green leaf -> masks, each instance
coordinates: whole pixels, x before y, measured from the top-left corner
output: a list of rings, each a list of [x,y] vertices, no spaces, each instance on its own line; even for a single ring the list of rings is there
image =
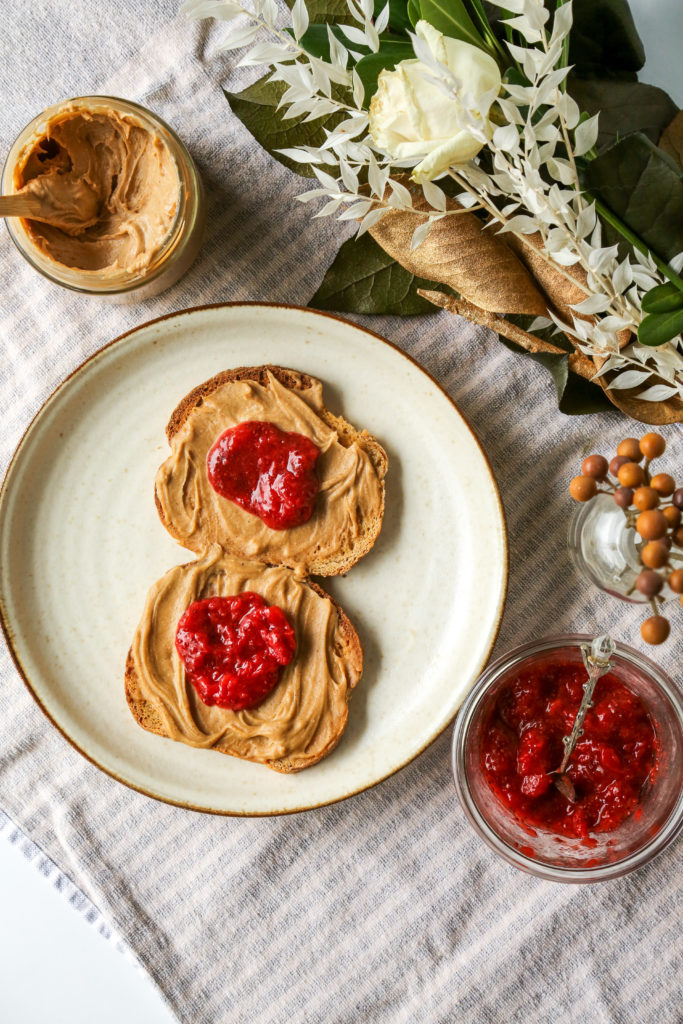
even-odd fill
[[[422,16],[421,13],[419,0],[408,0],[407,9],[407,13],[411,24],[414,28]]]
[[[363,84],[365,93],[364,106],[368,107],[371,99],[377,90],[378,77],[383,69],[393,69],[401,60],[414,58],[414,54],[410,40],[397,40],[387,41],[382,40],[379,51],[364,57],[357,63],[356,70]]]
[[[315,177],[309,165],[296,163],[276,151],[280,149],[301,146],[320,147],[325,140],[324,128],[332,129],[343,118],[343,114],[337,112],[304,124],[304,115],[298,118],[282,120],[282,111],[277,111],[277,106],[286,86],[282,83],[269,81],[267,75],[240,93],[224,92],[232,110],[256,139],[276,160],[303,177]]]
[[[597,143],[599,150],[635,131],[641,131],[654,143],[658,143],[663,131],[677,113],[676,105],[666,92],[656,87],[642,83],[600,78],[581,78],[571,75],[568,82],[568,90],[581,109],[591,116],[599,112],[599,131]]]
[[[634,23],[627,0],[573,0],[573,26],[570,37],[569,64],[574,65],[574,73],[581,76],[608,78],[619,77],[635,78],[635,72],[641,68],[645,58],[643,46]],[[482,6],[492,29],[497,38],[503,42],[506,38],[505,18],[510,16],[497,6],[482,0]],[[556,0],[545,0],[545,7],[553,14],[556,8]],[[527,45],[521,38],[513,40]]]
[[[650,289],[642,298],[642,308],[645,313],[653,314],[665,313],[683,309],[683,292],[671,282],[668,282]]]
[[[419,0],[421,18],[429,22],[432,26],[451,38],[463,40],[482,49],[488,49],[464,6],[463,0]]]
[[[317,24],[335,23],[340,24],[356,24],[350,12],[346,0],[306,0],[306,6],[308,11],[310,23]],[[287,5],[291,10],[296,0],[286,0]]]
[[[658,145],[683,169],[683,110],[678,112],[671,122],[667,127],[658,141]]]
[[[615,72],[635,72],[641,69],[645,61],[645,52],[634,22],[627,0],[573,0],[573,26],[570,37],[569,63],[574,66],[575,74],[604,77]]]
[[[546,369],[551,375],[556,391],[558,407],[561,412],[567,415],[581,415],[599,413],[607,411],[614,411],[614,407],[601,389],[569,369],[569,354],[530,353],[499,334],[500,341],[512,351],[531,359]],[[553,336],[553,343],[558,344],[557,336]],[[514,319],[508,316],[508,320]]]
[[[389,256],[368,233],[357,239],[351,239],[343,244],[315,294],[308,304],[313,308],[344,313],[384,314],[406,316],[439,311],[433,304],[417,295],[417,288],[448,290],[442,286],[414,276]]]
[[[669,312],[655,313],[646,315],[639,326],[638,333],[638,340],[642,345],[654,347],[664,344],[676,337],[683,331],[683,307]]]
[[[556,388],[559,411],[569,415],[580,415],[614,410],[613,406],[599,387],[569,369],[568,356],[576,350],[565,334],[557,330],[554,323],[546,327],[533,329],[533,335],[564,350],[566,354],[542,353],[531,353],[499,334],[500,340],[512,351],[532,359],[550,372]],[[506,314],[505,319],[526,331],[536,317],[523,314]]]
[[[389,16],[389,27],[394,33],[404,34],[411,29],[411,22],[408,13],[408,0],[389,0],[390,11]],[[386,4],[386,0],[375,0],[374,7],[374,14],[375,18],[380,14]]]
[[[660,258],[668,263],[683,249],[683,173],[674,160],[657,147],[643,133],[634,133],[609,148],[585,166],[582,173],[582,183]]]
[[[300,43],[307,52],[326,61],[330,60],[329,40],[327,24],[318,24],[314,23],[309,25],[308,29],[301,38]],[[338,27],[330,25],[331,30],[336,37],[344,46],[348,46],[349,42]],[[364,53],[371,53],[370,48],[359,44],[353,44],[354,51]],[[293,37],[293,32],[291,28],[284,29]]]

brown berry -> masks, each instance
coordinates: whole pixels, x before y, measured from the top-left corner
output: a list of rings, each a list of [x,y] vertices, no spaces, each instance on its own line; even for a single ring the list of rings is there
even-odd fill
[[[675,481],[671,475],[664,473],[660,473],[652,477],[650,485],[660,496],[665,497],[673,494],[675,487]]]
[[[651,569],[657,569],[662,567],[668,562],[668,549],[666,545],[660,541],[650,541],[642,549],[640,555],[642,563],[647,567]]]
[[[597,480],[602,480],[606,477],[609,467],[607,459],[601,455],[593,454],[584,459],[582,465],[582,475],[594,478]]]
[[[672,498],[673,504],[676,508],[683,510],[683,487],[677,489],[674,493]]]
[[[597,491],[597,484],[595,478],[588,476],[577,476],[570,481],[569,490],[570,494],[573,499],[580,502],[584,502],[588,501],[594,497]]]
[[[672,533],[672,537],[673,543],[680,547],[683,547],[683,526],[678,526]]]
[[[661,511],[657,509],[641,512],[636,521],[636,530],[645,541],[658,540],[666,535],[667,529],[667,522]]]
[[[649,460],[655,459],[664,453],[666,446],[665,439],[659,433],[651,432],[642,437],[639,443],[640,452]]]
[[[653,645],[661,644],[668,638],[670,630],[670,625],[667,619],[659,615],[654,615],[643,622],[641,626],[641,635],[644,641]]]
[[[668,581],[669,586],[674,593],[679,594],[683,594],[683,569],[675,569],[670,575]]]
[[[644,595],[649,598],[656,596],[661,591],[664,582],[662,577],[656,572],[650,569],[643,569],[636,580],[636,588]]]
[[[630,437],[625,439],[620,442],[617,448],[617,455],[621,456],[625,456],[631,461],[639,463],[643,456],[638,439]]]
[[[621,485],[627,487],[638,487],[644,483],[645,478],[644,469],[635,462],[631,461],[623,464],[618,471],[618,479]]]
[[[682,515],[681,511],[673,506],[666,506],[661,510],[667,521],[670,528],[675,529],[681,522]]]
[[[655,508],[659,503],[659,496],[656,490],[651,487],[645,486],[641,486],[634,492],[633,503],[640,511],[644,511]]]
[[[633,501],[634,493],[633,488],[621,487],[616,489],[613,496],[615,501],[622,509],[626,509],[630,507]]]
[[[611,475],[616,477],[621,466],[632,460],[625,456],[614,456],[609,464],[609,471]]]

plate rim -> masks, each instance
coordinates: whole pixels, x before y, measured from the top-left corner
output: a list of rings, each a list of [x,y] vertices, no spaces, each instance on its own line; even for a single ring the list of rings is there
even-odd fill
[[[499,634],[508,594],[510,558],[507,519],[498,484],[489,457],[471,423],[450,395],[434,376],[411,355],[394,343],[371,329],[331,312],[288,303],[252,300],[248,301],[230,301],[197,305],[170,312],[143,322],[117,336],[89,355],[61,380],[40,405],[23,432],[9,461],[0,486],[0,520],[12,471],[34,427],[47,407],[78,373],[109,349],[144,329],[170,319],[208,310],[232,308],[249,308],[288,309],[318,317],[326,317],[354,328],[389,347],[412,364],[431,381],[455,410],[472,437],[488,468],[502,526],[504,574],[499,607],[491,641],[479,668],[479,674],[486,668]],[[340,796],[303,806],[265,811],[238,811],[200,806],[155,793],[124,778],[98,761],[78,744],[55,719],[32,686],[29,675],[24,669],[12,638],[13,632],[0,587],[0,627],[15,668],[33,700],[48,721],[76,752],[97,769],[127,788],[159,802],[198,813],[222,817],[253,818],[277,817],[311,811],[343,802],[372,789],[400,772],[415,760],[454,723],[458,710],[417,750],[399,765],[377,779]]]

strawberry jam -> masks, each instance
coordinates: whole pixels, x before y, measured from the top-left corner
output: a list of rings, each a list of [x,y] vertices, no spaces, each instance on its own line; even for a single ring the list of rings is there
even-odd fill
[[[225,431],[214,443],[207,456],[207,469],[209,481],[218,494],[234,502],[247,511],[257,516],[271,529],[282,530],[298,526],[309,521],[320,485],[314,468],[321,450],[308,438],[295,432],[286,432],[269,422],[247,421]]]
[[[236,711],[256,706],[272,691],[279,681],[282,668],[292,660],[296,647],[295,634],[285,614],[279,607],[267,604],[261,596],[252,592],[244,592],[234,597],[216,596],[193,602],[178,621],[175,644],[188,678],[205,704],[216,705]]]
[[[654,728],[642,701],[610,672],[599,680],[580,736],[566,770],[576,793],[572,802],[555,787],[553,773],[559,768],[563,755],[562,737],[569,735],[582,698],[586,672],[581,662],[539,661],[512,677],[502,688],[483,730],[481,765],[488,784],[501,802],[509,807],[521,822],[567,837],[587,839],[590,833],[612,832],[638,808],[643,786],[656,768],[657,743]]]

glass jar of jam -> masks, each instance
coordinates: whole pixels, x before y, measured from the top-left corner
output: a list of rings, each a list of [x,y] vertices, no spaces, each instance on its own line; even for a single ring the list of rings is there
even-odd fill
[[[24,128],[11,146],[2,172],[1,191],[5,196],[29,189],[45,206],[46,215],[57,219],[49,222],[9,216],[5,221],[10,237],[26,261],[48,280],[74,291],[127,302],[148,298],[169,288],[192,266],[202,242],[206,217],[204,189],[192,157],[179,137],[161,118],[135,102],[108,96],[86,96],[66,100],[43,111]]]
[[[568,764],[564,785],[557,774],[563,755],[562,738],[570,732],[587,678],[580,647],[592,638],[566,634],[523,645],[492,664],[477,681],[458,715],[453,737],[452,762],[457,792],[467,816],[484,840],[513,866],[548,879],[567,882],[589,882],[618,877],[646,863],[667,846],[683,828],[683,697],[677,686],[647,656],[619,643],[609,672],[598,681],[582,733]]]

